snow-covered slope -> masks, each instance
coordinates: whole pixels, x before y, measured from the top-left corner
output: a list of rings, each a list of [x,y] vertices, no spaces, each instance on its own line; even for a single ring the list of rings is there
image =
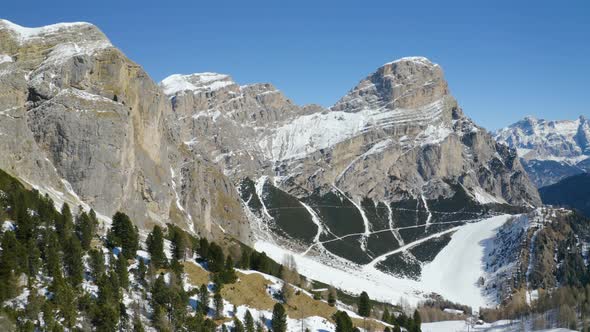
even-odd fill
[[[590,120],[583,116],[575,120],[563,120],[553,121],[528,117],[498,131],[495,136],[498,141],[516,149],[520,158],[524,160],[525,167],[535,184],[540,187],[555,183],[563,178],[590,170],[584,162],[590,157]]]
[[[488,257],[498,229],[513,217],[506,215],[501,215],[434,234],[431,238],[452,234],[448,245],[437,254],[431,262],[423,264],[422,277],[416,280],[397,277],[376,269],[370,265],[360,266],[335,257],[327,252],[317,257],[310,257],[305,253],[294,253],[269,240],[256,242],[255,246],[257,250],[266,252],[273,259],[281,261],[285,255],[293,254],[300,272],[309,277],[352,292],[367,291],[371,297],[382,301],[396,303],[403,299],[415,304],[425,299],[432,293],[437,293],[450,300],[469,305],[477,308],[496,303],[495,294],[486,293],[478,284],[479,277],[487,277],[486,266]],[[419,240],[406,244],[388,255],[393,255],[400,252],[409,253],[411,249],[417,247],[425,241]]]

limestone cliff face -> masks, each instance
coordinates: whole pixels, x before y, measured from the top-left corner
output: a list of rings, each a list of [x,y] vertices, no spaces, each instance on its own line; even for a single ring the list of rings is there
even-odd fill
[[[461,184],[475,197],[486,202],[507,202],[513,204],[540,204],[539,197],[512,151],[496,144],[492,136],[465,116],[450,93],[441,67],[422,57],[411,57],[386,64],[363,80],[329,110],[316,106],[298,107],[270,85],[239,86],[226,75],[208,73],[188,75],[174,75],[160,84],[171,97],[175,115],[174,121],[188,147],[199,151],[224,168],[225,173],[237,181],[244,177],[257,178],[264,175],[270,177],[277,186],[299,197],[305,197],[316,191],[326,192],[336,187],[359,200],[364,197],[389,201],[401,200],[408,196],[418,197],[423,194],[432,199],[453,194],[452,184]]]
[[[167,120],[172,111],[168,98],[143,70],[112,45],[108,39],[93,25],[85,23],[60,24],[39,28],[24,28],[7,21],[0,21],[0,130],[6,137],[0,144],[0,148],[4,156],[0,161],[0,167],[30,183],[61,198],[72,203],[87,203],[101,213],[108,216],[119,210],[127,212],[139,226],[149,227],[153,223],[175,222],[209,235],[220,232],[218,228],[213,229],[212,225],[223,224],[231,231],[228,222],[244,223],[236,192],[224,187],[224,175],[197,166],[181,181],[175,182],[174,175],[179,173],[186,162],[198,163],[194,156],[179,148]],[[190,193],[182,198],[182,206],[177,198],[181,189]],[[194,205],[202,206],[189,211],[185,208]],[[192,183],[209,189],[192,188]],[[232,210],[232,215],[223,209]]]

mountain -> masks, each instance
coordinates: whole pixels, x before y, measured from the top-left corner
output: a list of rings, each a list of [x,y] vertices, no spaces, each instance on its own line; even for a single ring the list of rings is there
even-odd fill
[[[268,253],[277,260],[290,253],[298,259],[311,259],[339,270],[373,276],[375,281],[385,272],[392,284],[396,278],[421,279],[423,266],[434,258],[447,244],[451,236],[461,225],[486,219],[503,211],[518,211],[541,204],[538,193],[529,180],[514,151],[496,142],[488,132],[466,117],[450,93],[440,66],[423,57],[410,57],[387,63],[363,80],[331,108],[325,109],[317,105],[297,106],[270,84],[239,85],[227,75],[215,73],[175,74],[163,80],[160,85],[170,98],[174,114],[170,121],[187,148],[200,156],[209,156],[238,187],[251,222],[255,247]],[[338,272],[324,273],[326,279]]]
[[[99,29],[89,23],[66,23],[37,28],[26,28],[2,19],[0,26],[0,131],[3,137],[0,142],[0,167],[41,191],[51,194],[53,199],[59,203],[66,201],[74,205],[92,206],[100,215],[111,216],[118,210],[125,210],[141,228],[147,228],[156,223],[174,222],[194,232],[209,236],[221,236],[227,228],[235,237],[247,239],[249,231],[246,219],[240,208],[239,198],[228,179],[211,163],[188,152],[168,125],[167,118],[172,112],[168,98],[140,66],[134,63],[115,47]]]
[[[330,109],[315,105],[298,106],[268,82],[241,86],[227,75],[214,73],[172,75],[156,85],[142,68],[113,46],[100,30],[89,23],[68,23],[28,29],[4,20],[0,22],[0,150],[0,167],[31,187],[49,195],[59,207],[64,201],[87,210],[94,207],[105,226],[116,211],[125,212],[143,233],[155,225],[174,224],[194,235],[220,241],[231,237],[265,252],[278,261],[291,254],[317,267],[314,271],[329,271],[317,280],[331,282],[332,278],[375,281],[371,296],[391,294],[411,297],[416,302],[436,290],[453,297],[457,294],[430,283],[421,283],[425,266],[440,254],[460,231],[481,227],[488,235],[510,218],[498,214],[526,212],[541,204],[536,187],[531,183],[514,150],[496,142],[490,134],[467,117],[452,96],[440,66],[423,57],[404,58],[385,64],[363,79]],[[469,256],[472,263],[481,257]],[[406,289],[395,285],[413,285]]]
[[[557,183],[544,187],[540,188],[539,192],[544,203],[545,204],[564,207],[579,210],[587,216],[590,216],[590,173],[583,173],[563,179]]]
[[[495,136],[498,141],[516,149],[532,181],[539,187],[547,186],[569,176],[590,171],[590,120],[581,115],[577,120],[570,120],[550,121],[528,117],[496,132]]]

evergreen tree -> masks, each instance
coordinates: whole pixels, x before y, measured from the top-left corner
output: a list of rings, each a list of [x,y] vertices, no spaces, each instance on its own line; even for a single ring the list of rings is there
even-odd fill
[[[66,241],[64,252],[64,266],[69,280],[72,286],[76,287],[81,284],[84,274],[84,268],[82,258],[83,255],[81,246],[79,241],[76,236],[70,236]]]
[[[253,316],[252,316],[250,311],[248,310],[247,310],[244,317],[245,327],[245,332],[254,332],[255,329]]]
[[[359,297],[358,306],[358,314],[363,317],[369,317],[369,316],[371,312],[371,308],[370,299],[368,295],[364,290]]]
[[[64,239],[72,235],[74,229],[73,222],[73,218],[68,204],[64,203],[61,211],[61,215],[56,218],[55,223],[56,231],[61,239]]]
[[[245,332],[244,326],[240,320],[239,320],[237,316],[234,316],[234,321],[233,319],[234,325],[233,332]]]
[[[393,332],[402,332],[400,326],[396,323],[395,325],[394,323],[394,327],[392,331]]]
[[[1,244],[2,250],[0,253],[0,302],[13,297],[16,295],[17,287],[16,273],[18,269],[18,253],[14,251],[18,245],[14,232],[10,231],[6,231],[2,236],[2,240]]]
[[[110,247],[115,247],[120,246],[123,254],[128,260],[134,258],[139,245],[138,231],[126,214],[120,212],[116,212],[112,219],[112,226],[107,235],[107,241]]]
[[[287,319],[285,310],[282,304],[278,303],[276,303],[273,308],[273,313],[271,322],[272,330],[274,332],[285,332],[287,327]]]
[[[89,256],[90,260],[89,263],[92,277],[96,280],[104,273],[105,273],[105,263],[104,256],[102,252],[96,249],[91,249],[89,252]]]
[[[86,212],[82,211],[79,216],[77,221],[76,228],[76,232],[80,241],[82,248],[86,251],[90,249],[91,241],[95,234],[97,225],[95,220],[92,219]]]
[[[333,318],[335,322],[336,326],[335,331],[338,332],[352,332],[353,330],[353,324],[351,319],[346,312],[342,311],[338,311],[334,314]]]
[[[146,241],[148,249],[151,259],[151,264],[157,269],[164,267],[167,263],[165,254],[164,253],[164,249],[163,236],[162,229],[156,225],[148,236]]]
[[[223,300],[219,290],[217,290],[214,295],[213,301],[214,299],[215,313],[215,318],[218,319],[222,318],[223,316]]]
[[[47,229],[45,237],[45,246],[43,254],[46,263],[46,267],[49,277],[55,277],[56,275],[61,273],[61,252],[59,242],[57,238],[57,234],[51,229]]]
[[[145,277],[147,269],[145,265],[144,260],[141,258],[140,258],[138,263],[138,267],[136,271],[136,279],[139,284],[144,285],[145,285],[146,281],[145,282]]]
[[[205,284],[202,284],[199,290],[199,307],[201,312],[205,315],[206,315],[208,311],[209,299],[209,295],[207,287]]]
[[[209,270],[214,273],[220,272],[224,270],[225,264],[225,257],[222,248],[218,245],[216,243],[212,242],[209,247],[207,259],[208,265]]]
[[[119,283],[121,288],[126,289],[128,288],[129,283],[128,270],[128,266],[127,259],[121,254],[120,253],[117,260],[116,271],[118,277]]]

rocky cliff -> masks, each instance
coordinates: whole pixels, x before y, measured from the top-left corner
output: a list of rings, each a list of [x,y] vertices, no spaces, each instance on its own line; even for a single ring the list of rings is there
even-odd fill
[[[227,75],[210,73],[171,76],[159,84],[171,99],[174,114],[171,121],[187,147],[196,153],[208,156],[240,187],[241,198],[248,208],[257,241],[278,242],[304,254],[341,258],[359,264],[399,272],[399,264],[411,265],[406,270],[413,271],[422,264],[415,258],[395,257],[388,261],[402,247],[469,221],[480,220],[494,206],[533,206],[541,204],[536,188],[531,184],[514,151],[497,143],[489,133],[466,117],[449,91],[441,67],[422,57],[410,57],[387,63],[363,80],[331,108],[326,109],[313,105],[302,107],[296,105],[269,84],[240,86]]]
[[[3,138],[0,143],[0,167],[42,191],[49,193],[56,201],[67,201],[74,204],[87,204],[108,217],[118,210],[127,212],[139,226],[147,227],[154,223],[174,222],[194,231],[210,235],[221,234],[224,227],[231,230],[235,235],[247,237],[247,228],[236,192],[222,173],[213,165],[187,152],[168,125],[167,118],[172,111],[168,98],[140,66],[132,62],[120,51],[93,25],[86,23],[59,24],[38,28],[27,28],[2,20],[0,26],[0,129]]]

